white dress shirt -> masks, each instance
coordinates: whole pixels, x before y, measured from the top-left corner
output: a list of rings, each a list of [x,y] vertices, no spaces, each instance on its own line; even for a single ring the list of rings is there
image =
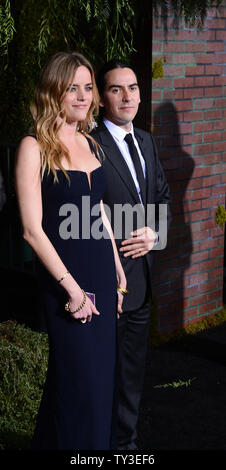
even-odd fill
[[[127,134],[131,132],[133,139],[134,143],[137,149],[141,162],[142,170],[143,168],[144,177],[146,177],[145,165],[145,161],[142,155],[137,141],[134,135],[133,124],[130,132],[126,131],[105,118],[103,119],[104,123],[111,134],[119,149],[130,171],[138,193],[141,203],[142,203],[140,188],[135,169],[129,150],[128,144],[124,139]]]

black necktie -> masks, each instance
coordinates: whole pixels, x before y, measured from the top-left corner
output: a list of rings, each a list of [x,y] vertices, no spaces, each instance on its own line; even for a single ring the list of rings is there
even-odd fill
[[[124,139],[127,143],[129,147],[130,154],[133,161],[138,181],[140,187],[141,195],[143,203],[144,205],[146,202],[146,185],[143,170],[141,164],[140,158],[137,150],[131,133],[128,133],[125,137]]]

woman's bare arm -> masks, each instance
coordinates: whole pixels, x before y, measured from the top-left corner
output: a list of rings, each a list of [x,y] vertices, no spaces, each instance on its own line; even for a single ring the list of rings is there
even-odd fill
[[[24,238],[33,249],[43,264],[53,277],[57,280],[61,279],[67,269],[44,231],[42,227],[42,206],[41,189],[40,166],[40,151],[38,143],[33,137],[27,136],[21,142],[17,154],[15,170],[15,179],[16,189],[21,217]],[[80,287],[72,276],[68,274],[61,283],[69,295],[71,308],[73,310],[82,303],[83,295]],[[90,304],[88,298],[85,306]],[[81,318],[81,313],[75,316]],[[85,307],[82,311],[84,315]]]
[[[102,200],[101,202],[101,207],[102,219],[111,239],[113,249],[116,268],[117,278],[118,283],[122,288],[126,289],[126,284],[127,284],[125,275],[119,256],[112,229],[109,220],[106,215],[104,208],[104,205]],[[118,312],[122,314],[122,307],[123,297],[121,293],[119,291],[118,296]]]

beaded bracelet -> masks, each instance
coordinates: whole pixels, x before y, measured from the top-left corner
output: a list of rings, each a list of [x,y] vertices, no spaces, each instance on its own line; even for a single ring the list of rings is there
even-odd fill
[[[82,291],[83,295],[83,300],[79,307],[77,307],[77,309],[73,311],[70,310],[70,303],[68,300],[65,305],[65,310],[71,313],[72,314],[73,314],[79,311],[84,307],[86,300],[86,294],[83,289]]]

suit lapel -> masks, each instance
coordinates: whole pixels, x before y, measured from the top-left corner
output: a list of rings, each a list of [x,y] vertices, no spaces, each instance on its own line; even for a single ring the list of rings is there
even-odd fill
[[[105,153],[106,157],[111,163],[117,171],[119,175],[128,189],[136,203],[141,203],[130,171],[118,147],[110,133],[106,127],[102,122],[98,129],[98,134],[100,138],[100,142],[103,149]],[[95,139],[95,134],[94,137]]]
[[[147,203],[153,200],[151,195],[153,186],[152,176],[153,178],[153,170],[151,167],[151,160],[150,156],[151,150],[148,144],[147,139],[144,139],[139,132],[139,130],[135,128],[134,133],[136,138],[143,157],[145,161],[146,171],[146,195],[147,195],[146,199]]]

